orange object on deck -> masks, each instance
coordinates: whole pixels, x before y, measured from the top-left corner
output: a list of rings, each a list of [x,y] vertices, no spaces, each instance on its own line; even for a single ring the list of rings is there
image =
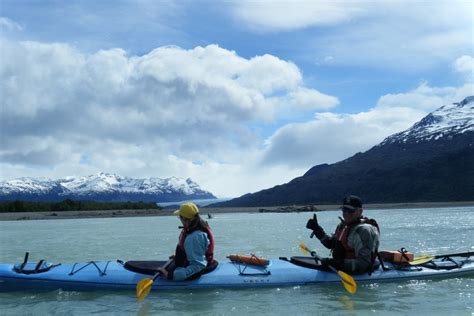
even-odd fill
[[[410,252],[404,251],[379,251],[379,254],[383,260],[390,262],[397,263],[407,263],[413,260],[414,258],[414,254]]]
[[[258,256],[253,255],[247,256],[241,255],[235,254],[237,255],[231,255],[226,258],[229,258],[232,262],[249,264],[259,266],[266,266],[269,264],[269,260],[257,257]]]

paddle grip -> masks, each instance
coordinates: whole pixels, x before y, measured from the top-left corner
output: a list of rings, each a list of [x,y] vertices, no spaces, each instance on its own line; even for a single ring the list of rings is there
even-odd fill
[[[174,260],[174,256],[173,259],[169,259],[162,267],[166,269],[172,262]],[[160,270],[159,272],[158,272],[153,276],[152,280],[154,281],[162,274]]]

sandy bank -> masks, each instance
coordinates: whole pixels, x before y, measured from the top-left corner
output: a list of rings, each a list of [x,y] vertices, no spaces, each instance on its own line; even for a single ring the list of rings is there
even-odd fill
[[[75,211],[53,212],[28,212],[0,213],[0,221],[32,220],[53,219],[97,218],[129,217],[152,216],[172,216],[173,209],[163,209],[161,210],[149,209],[143,210],[111,210],[89,211]],[[474,201],[470,202],[448,202],[426,203],[407,203],[385,204],[366,204],[363,209],[401,209],[424,208],[437,208],[463,206],[474,206]],[[288,207],[238,207],[216,208],[201,208],[201,214],[206,218],[208,213],[212,215],[226,213],[259,213],[262,209],[266,212],[272,211],[279,212],[288,212]],[[337,210],[340,205],[312,205],[320,211]],[[293,208],[298,209],[305,206],[293,206]]]

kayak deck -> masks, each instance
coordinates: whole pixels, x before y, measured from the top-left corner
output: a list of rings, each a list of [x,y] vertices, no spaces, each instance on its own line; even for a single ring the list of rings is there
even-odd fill
[[[70,264],[58,264],[43,272],[26,274],[15,271],[15,264],[0,264],[0,291],[47,291],[60,289],[74,291],[107,290],[134,290],[138,282],[144,278],[150,278],[149,274],[139,273],[127,270],[122,261],[94,261]],[[209,289],[214,288],[248,288],[276,286],[288,286],[340,282],[340,278],[337,274],[297,265],[284,258],[270,260],[267,266],[257,266],[225,261],[219,264],[216,269],[194,280],[186,281],[174,281],[158,278],[153,284],[153,290]],[[457,261],[460,267],[447,269],[440,269],[421,266],[410,266],[400,269],[390,263],[385,263],[385,267],[390,270],[384,271],[381,266],[371,274],[352,275],[357,282],[376,282],[439,277],[447,278],[474,275],[474,262],[469,258],[463,258]],[[314,259],[306,257],[309,262]]]

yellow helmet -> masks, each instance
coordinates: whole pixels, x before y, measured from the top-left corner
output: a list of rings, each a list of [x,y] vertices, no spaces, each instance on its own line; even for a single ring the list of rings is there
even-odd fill
[[[180,216],[187,219],[191,219],[195,217],[199,212],[199,210],[197,206],[193,203],[185,203],[181,205],[179,209],[174,212],[175,215]]]

